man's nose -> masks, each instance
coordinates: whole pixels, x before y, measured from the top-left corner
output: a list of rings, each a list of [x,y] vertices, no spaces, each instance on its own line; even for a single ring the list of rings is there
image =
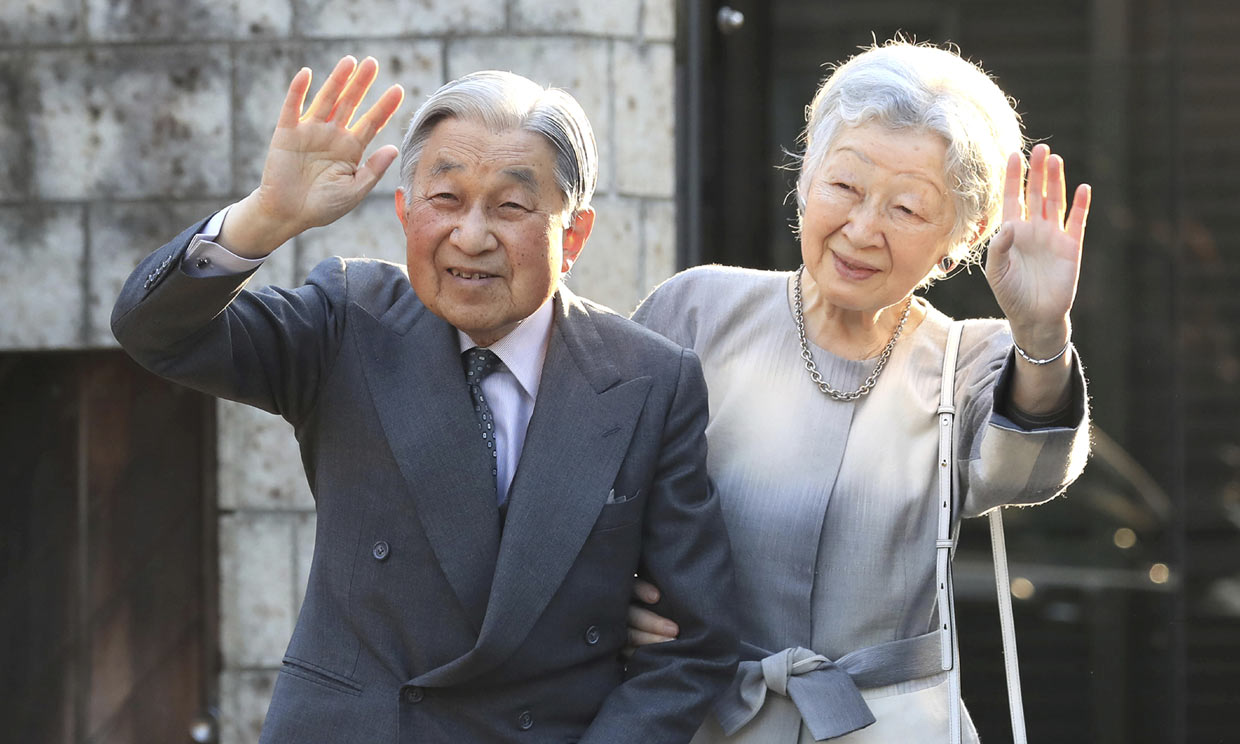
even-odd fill
[[[451,235],[451,240],[456,247],[466,254],[476,254],[496,249],[498,242],[491,228],[490,221],[484,207],[477,205],[462,213],[460,220]]]

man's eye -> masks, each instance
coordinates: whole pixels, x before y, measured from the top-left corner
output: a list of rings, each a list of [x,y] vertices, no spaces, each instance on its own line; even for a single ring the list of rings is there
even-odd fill
[[[851,184],[844,182],[833,182],[831,185],[836,188],[851,192],[855,190],[854,189]]]
[[[437,200],[441,201],[446,200],[455,200],[455,195],[447,192],[442,192],[431,195],[431,200]]]
[[[528,208],[521,204],[512,201],[501,204],[501,208],[510,209],[514,209],[524,211],[529,211]]]

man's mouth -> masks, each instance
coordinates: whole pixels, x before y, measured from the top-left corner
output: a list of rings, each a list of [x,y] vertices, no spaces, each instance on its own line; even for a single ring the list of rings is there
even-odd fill
[[[448,271],[453,277],[472,280],[477,280],[493,278],[494,275],[483,272],[474,272],[462,270],[454,268],[450,268]]]

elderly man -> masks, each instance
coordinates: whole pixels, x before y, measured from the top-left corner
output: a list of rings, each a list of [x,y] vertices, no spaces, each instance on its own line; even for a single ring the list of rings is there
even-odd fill
[[[376,73],[375,61],[344,58],[302,113],[311,75],[305,68],[291,82],[258,188],[242,201],[191,228],[146,259],[127,282],[113,313],[113,331],[129,353],[156,373],[201,390],[279,413],[294,425],[317,508],[317,539],[305,600],[268,710],[263,742],[670,742],[687,741],[735,669],[735,640],[725,599],[732,585],[725,531],[705,470],[706,390],[695,356],[570,292],[558,282],[580,254],[592,229],[597,157],[591,127],[573,98],[510,73],[478,72],[441,87],[415,114],[404,141],[396,212],[406,235],[408,269],[375,260],[334,258],[319,264],[299,289],[244,289],[254,266],[291,237],[339,218],[357,204],[399,154],[389,145],[361,162],[368,143],[398,107],[403,93],[395,86],[349,125]],[[624,664],[626,610],[635,572],[663,589],[661,608],[681,629],[676,641],[641,648]]]

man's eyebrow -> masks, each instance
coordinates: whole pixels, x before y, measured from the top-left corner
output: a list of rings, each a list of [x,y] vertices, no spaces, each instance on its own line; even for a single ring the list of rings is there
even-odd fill
[[[431,170],[430,176],[439,176],[446,172],[463,169],[462,165],[453,161],[441,158],[434,163]]]
[[[522,166],[510,166],[502,170],[502,173],[514,179],[524,188],[534,194],[540,193],[540,186],[537,177],[533,168]]]

